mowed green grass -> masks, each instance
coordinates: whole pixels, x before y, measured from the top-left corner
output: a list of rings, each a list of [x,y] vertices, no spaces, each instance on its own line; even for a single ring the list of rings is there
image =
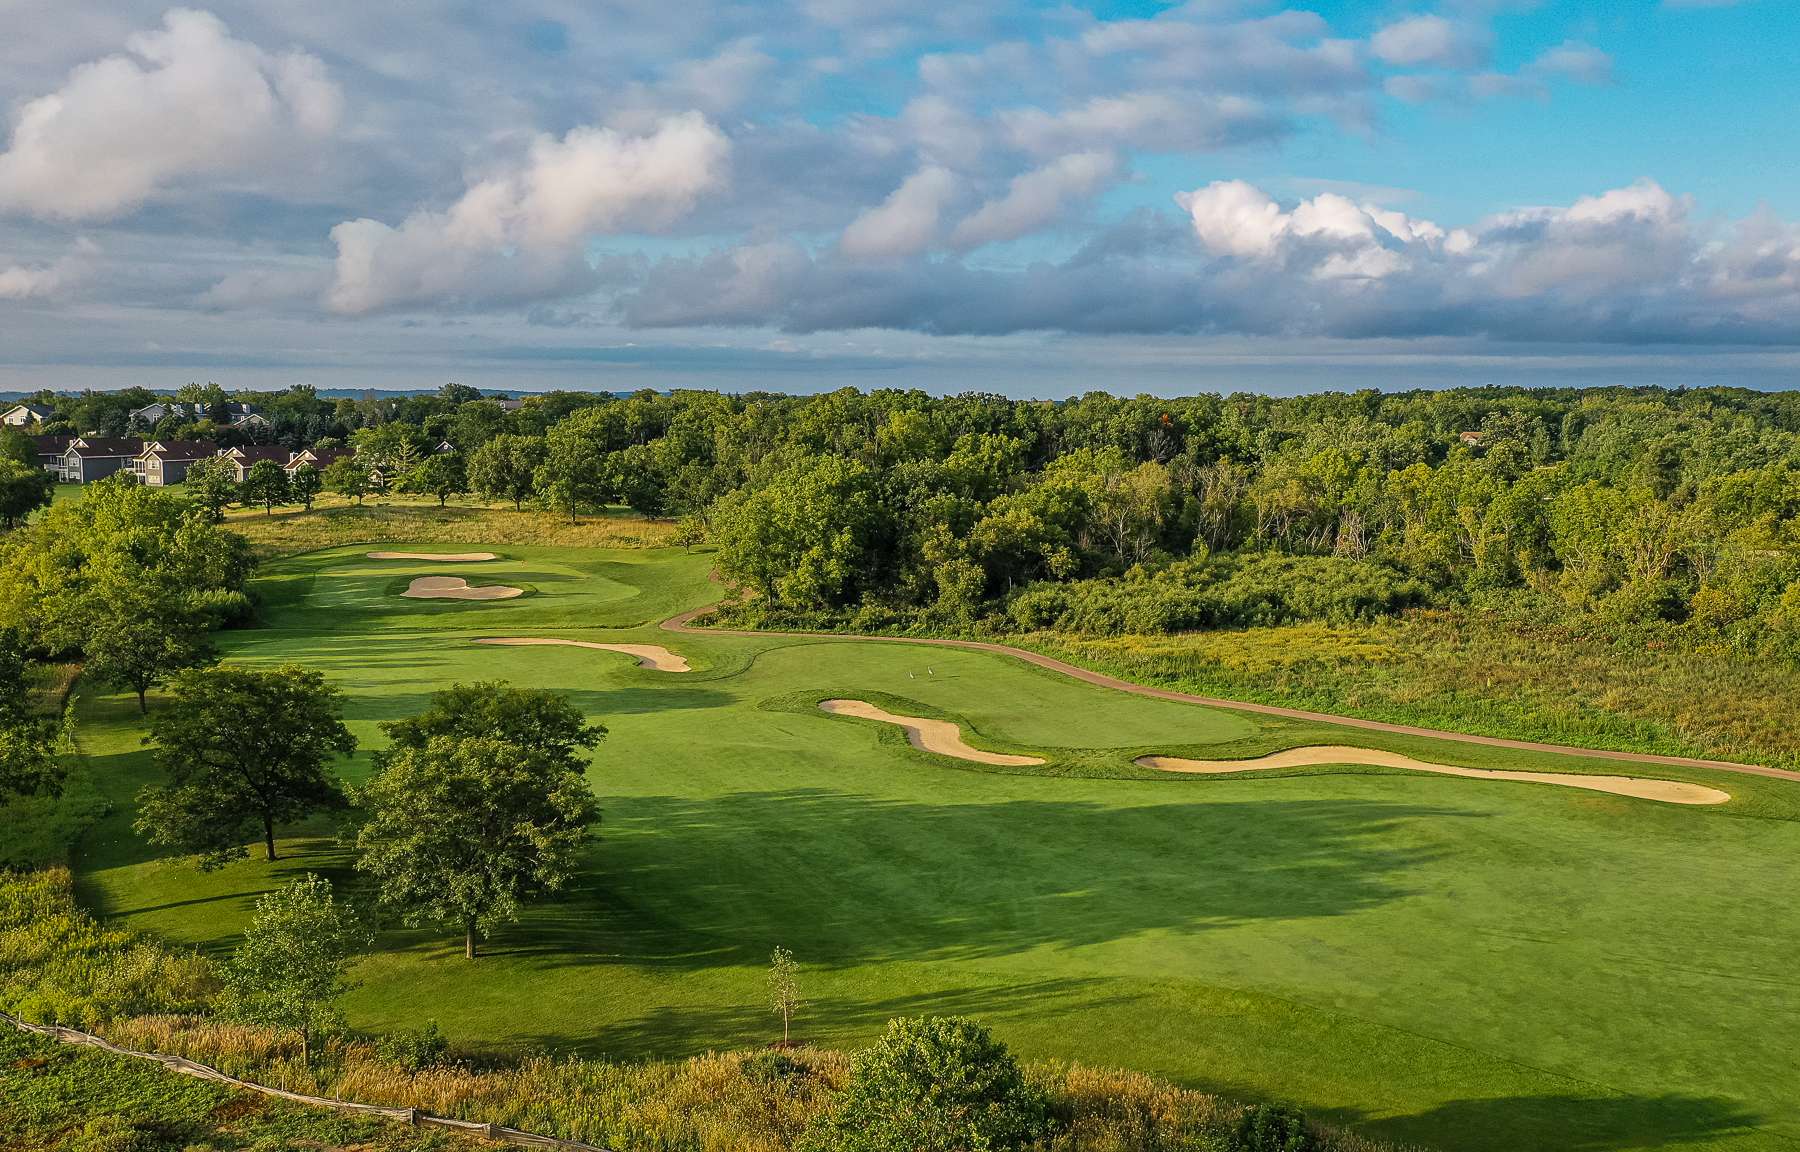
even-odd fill
[[[343,772],[362,778],[382,720],[415,711],[449,682],[499,678],[563,691],[611,730],[591,769],[606,817],[578,885],[492,937],[482,960],[465,962],[454,934],[389,928],[346,1005],[357,1026],[406,1028],[435,1017],[458,1041],[635,1057],[760,1044],[777,1035],[762,1000],[765,959],[779,942],[806,965],[799,1037],[832,1046],[866,1043],[893,1014],[958,1012],[982,1017],[1022,1053],[1128,1066],[1238,1095],[1287,1099],[1380,1136],[1458,1149],[1778,1149],[1800,1144],[1800,992],[1793,977],[1800,923],[1792,911],[1800,854],[1793,784],[1712,773],[1625,769],[1713,783],[1737,797],[1723,808],[1688,808],[1551,787],[1359,769],[1226,778],[1160,777],[1129,765],[1148,749],[1245,755],[1310,741],[1376,744],[1432,759],[1490,767],[1619,772],[1619,765],[1297,725],[1105,691],[993,655],[890,643],[672,635],[654,623],[711,597],[705,555],[502,548],[506,559],[481,565],[367,560],[357,548],[301,556],[267,570],[268,626],[218,638],[230,659],[317,667],[348,694],[350,722],[366,748]],[[257,892],[306,869],[356,884],[329,824],[291,830],[276,866],[252,859],[208,875],[150,852],[130,830],[132,792],[154,777],[130,701],[84,694],[81,737],[93,785],[115,802],[76,853],[84,901],[137,927],[214,949],[231,945]],[[860,695],[965,723],[976,744],[1049,756],[1043,769],[985,771],[912,750],[894,728],[818,713],[817,698]],[[511,634],[662,643],[689,657],[695,672],[671,676],[592,649],[481,647],[472,638]],[[479,603],[409,601],[396,593],[418,574],[527,587],[519,600]]]

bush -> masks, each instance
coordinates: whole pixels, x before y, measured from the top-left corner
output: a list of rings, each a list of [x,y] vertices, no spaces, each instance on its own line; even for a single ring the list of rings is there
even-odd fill
[[[1323,1144],[1312,1132],[1302,1112],[1284,1105],[1260,1104],[1247,1110],[1235,1128],[1229,1146],[1230,1152],[1322,1152]]]
[[[423,1028],[415,1032],[402,1032],[385,1035],[377,1042],[377,1051],[381,1058],[399,1066],[412,1076],[427,1069],[443,1067],[448,1065],[448,1042],[435,1020],[429,1020]]]
[[[34,1021],[83,1028],[118,1017],[156,1012],[196,1012],[208,1002],[218,985],[210,963],[197,952],[172,952],[136,935],[101,925],[73,904],[71,879],[67,869],[55,868],[33,873],[0,873],[0,1008]]]
[[[1087,635],[1158,634],[1216,628],[1270,626],[1317,620],[1341,624],[1372,620],[1424,602],[1427,594],[1424,585],[1381,563],[1332,556],[1216,555],[1150,569],[1135,569],[1123,577],[1090,580],[1066,584],[1042,583],[1029,586],[1011,600],[1003,624],[1019,631],[1058,631]]]
[[[1053,1131],[1048,1095],[1027,1082],[1007,1047],[974,1020],[954,1018],[893,1019],[879,1043],[853,1058],[849,1083],[830,1113],[808,1133],[807,1146],[821,1152],[995,1152],[1023,1148]]]

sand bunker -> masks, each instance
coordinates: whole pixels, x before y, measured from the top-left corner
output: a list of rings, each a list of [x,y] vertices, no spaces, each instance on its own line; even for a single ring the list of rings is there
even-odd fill
[[[663,672],[684,673],[691,671],[686,659],[661,646],[642,644],[607,644],[556,638],[535,638],[510,637],[477,639],[474,643],[510,646],[571,646],[620,653],[635,657],[640,666]]]
[[[477,562],[494,560],[499,558],[497,554],[490,552],[477,552],[444,554],[386,551],[367,552],[368,558],[383,560],[415,560],[457,562]]]
[[[502,585],[471,587],[464,578],[448,577],[420,577],[413,580],[402,595],[411,598],[442,598],[464,600],[493,600],[514,598],[523,594],[523,589]]]
[[[984,764],[1010,766],[1040,765],[1046,762],[1040,758],[983,751],[965,743],[956,724],[948,721],[895,715],[862,700],[832,699],[820,702],[819,707],[826,712],[894,724],[901,727],[914,747],[922,750]]]
[[[1380,766],[1483,779],[1538,782],[1686,805],[1722,804],[1731,798],[1727,792],[1691,783],[1620,776],[1478,769],[1420,761],[1397,753],[1373,749],[1332,745],[1295,748],[1254,759],[1232,760],[1200,760],[1154,755],[1136,758],[1136,765],[1171,772],[1216,774],[1322,765],[1345,764]]]

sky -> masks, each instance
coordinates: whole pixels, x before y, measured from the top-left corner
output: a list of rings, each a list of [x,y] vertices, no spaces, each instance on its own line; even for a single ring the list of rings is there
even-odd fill
[[[934,4],[885,0],[248,2],[182,8],[127,0],[0,0],[0,390],[178,386],[209,379],[231,388],[432,388],[450,379],[494,390],[684,388],[810,392],[848,385],[1057,397],[1085,392],[1303,391],[1503,384],[1793,387],[1800,379],[1800,5],[1787,0],[1454,0],[1284,5],[1246,1]]]

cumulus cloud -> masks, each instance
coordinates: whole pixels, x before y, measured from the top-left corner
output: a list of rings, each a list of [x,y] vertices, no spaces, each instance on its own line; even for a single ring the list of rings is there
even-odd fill
[[[1118,177],[1119,158],[1111,152],[1091,151],[1067,155],[1012,179],[1005,194],[986,202],[956,226],[951,239],[956,246],[967,248],[1012,239],[1034,232],[1061,217],[1071,205],[1094,197]]]
[[[724,184],[731,149],[730,140],[703,116],[693,113],[666,119],[648,135],[628,135],[609,128],[581,127],[560,138],[539,137],[521,168],[477,182],[449,209],[416,211],[396,227],[371,219],[344,221],[330,231],[337,250],[334,278],[325,298],[331,310],[351,314],[425,303],[464,305],[480,301],[508,302],[580,290],[592,277],[581,243],[593,233],[664,230],[691,210],[700,197]]]
[[[940,236],[942,215],[947,202],[956,194],[960,186],[957,176],[942,167],[932,166],[916,171],[879,205],[861,214],[846,228],[839,241],[840,248],[848,256],[865,259],[883,260],[915,255],[933,246]]]
[[[1434,14],[1425,14],[1405,18],[1383,26],[1371,37],[1370,49],[1377,58],[1388,64],[1406,67],[1428,66],[1451,67],[1467,67],[1479,64],[1487,54],[1486,38],[1475,29]]]
[[[131,36],[123,53],[78,66],[58,90],[25,103],[17,114],[8,149],[0,155],[0,208],[48,218],[85,219],[111,217],[136,207],[165,187],[194,178],[223,176],[253,179],[293,150],[309,148],[332,133],[342,115],[342,94],[318,58],[300,51],[272,54],[232,36],[224,23],[210,13],[180,8],[168,11],[160,29]]]
[[[722,250],[708,256],[655,262],[617,303],[624,321],[641,326],[754,325],[804,332],[871,327],[981,336],[1026,331],[1232,334],[1350,339],[1440,337],[1599,343],[1800,340],[1800,229],[1765,212],[1722,230],[1696,222],[1687,201],[1646,180],[1559,206],[1518,209],[1461,230],[1330,191],[1287,205],[1247,182],[1218,182],[1183,195],[1187,233],[1164,227],[1156,214],[1141,214],[1100,236],[1066,260],[1009,272],[973,268],[954,260],[917,258],[876,266],[788,243]]]

